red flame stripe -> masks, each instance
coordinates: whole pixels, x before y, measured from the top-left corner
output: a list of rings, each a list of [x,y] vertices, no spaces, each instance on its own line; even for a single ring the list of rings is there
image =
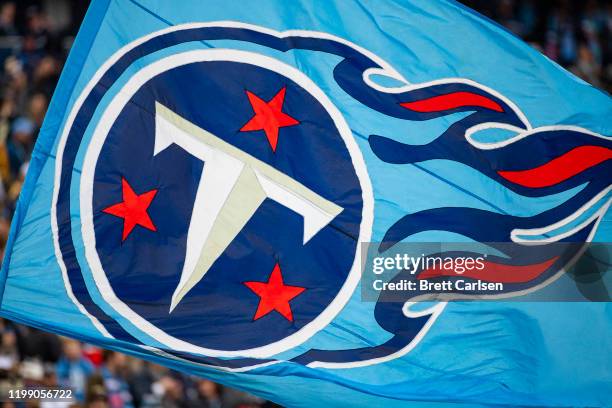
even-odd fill
[[[418,112],[437,112],[449,110],[462,107],[479,107],[501,112],[505,111],[500,104],[491,99],[481,95],[464,91],[441,95],[413,102],[404,102],[399,104],[406,109]]]
[[[484,267],[480,270],[475,268],[468,270],[466,269],[464,273],[460,274],[454,271],[441,268],[434,268],[426,269],[418,275],[418,279],[426,279],[444,276],[458,276],[483,280],[491,282],[510,283],[521,283],[528,282],[538,277],[556,262],[559,257],[554,257],[544,262],[537,264],[518,266],[501,264],[487,261],[483,261]]]
[[[564,181],[594,166],[612,158],[612,149],[604,147],[590,145],[577,147],[550,161],[538,167],[532,169],[517,171],[497,171],[500,176],[516,184],[532,188],[538,188],[551,186]]]

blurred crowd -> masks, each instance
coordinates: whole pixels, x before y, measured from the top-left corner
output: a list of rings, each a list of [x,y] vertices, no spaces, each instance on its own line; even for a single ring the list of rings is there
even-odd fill
[[[461,2],[479,11],[497,22],[576,75],[595,86],[612,92],[612,1],[608,0],[461,0]]]
[[[76,407],[97,408],[241,408],[270,407],[274,405],[253,396],[230,388],[223,387],[209,380],[186,375],[121,353],[106,350],[71,339],[61,337],[0,319],[0,396],[7,396],[9,389],[72,389],[74,400],[57,402],[39,401],[4,403],[5,408],[21,407],[62,408]]]
[[[89,407],[178,407],[259,407],[270,403],[232,389],[222,387],[210,381],[187,376],[147,362],[46,333],[0,319],[0,395],[5,389],[33,385],[53,388],[59,386],[73,388],[78,406]],[[87,5],[85,0],[30,0],[0,1],[0,256],[4,250],[10,222],[28,167],[29,159],[56,83]],[[463,2],[495,20],[579,76],[596,86],[608,90],[612,89],[612,1],[599,0],[464,0]],[[6,403],[8,407],[18,405]]]

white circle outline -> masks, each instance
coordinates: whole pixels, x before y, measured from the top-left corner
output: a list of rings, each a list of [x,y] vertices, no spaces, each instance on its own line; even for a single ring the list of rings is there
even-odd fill
[[[295,68],[273,58],[251,52],[226,49],[209,49],[183,52],[160,59],[141,69],[133,75],[108,105],[97,124],[83,162],[80,191],[81,228],[86,258],[90,266],[94,280],[102,298],[119,314],[130,321],[136,327],[166,346],[182,351],[203,354],[214,357],[243,357],[266,358],[290,349],[304,342],[330,323],[352,296],[360,278],[360,255],[357,247],[353,264],[343,285],[334,299],[317,317],[296,332],[282,339],[264,346],[249,349],[232,351],[212,349],[197,346],[169,335],[138,315],[117,297],[106,277],[96,250],[92,211],[93,187],[93,177],[98,157],[106,136],[124,106],[145,82],[165,71],[191,63],[213,61],[223,61],[245,63],[263,67],[289,78],[305,89],[320,102],[331,116],[348,150],[362,190],[363,209],[358,242],[369,242],[373,220],[373,200],[372,189],[363,157],[348,125],[339,111],[320,88],[302,72]]]

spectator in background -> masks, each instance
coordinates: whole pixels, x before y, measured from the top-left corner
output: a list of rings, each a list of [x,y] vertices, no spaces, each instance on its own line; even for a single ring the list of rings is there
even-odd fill
[[[69,339],[64,339],[64,346],[63,350],[64,354],[57,364],[56,370],[59,384],[63,387],[72,389],[75,397],[80,402],[84,402],[86,394],[86,388],[88,377],[95,373],[94,367],[92,363],[83,357],[81,343],[75,340]]]
[[[85,406],[88,408],[109,408],[108,398],[106,389],[104,384],[104,380],[101,375],[95,374],[88,378],[87,382],[85,400]]]
[[[153,385],[167,370],[161,366],[157,366],[142,360],[137,359],[133,359],[131,366],[131,374],[129,380],[129,384],[135,406],[140,407],[151,407],[158,406],[158,397],[154,394]]]
[[[600,64],[598,64],[596,58],[588,44],[583,42],[578,47],[577,60],[569,69],[576,75],[596,86],[600,87],[602,84],[600,80],[601,68]]]
[[[37,134],[40,129],[42,125],[47,109],[47,96],[40,92],[36,92],[31,95],[29,99],[28,108],[28,117],[32,122],[35,127]],[[49,59],[44,59],[41,62],[42,65],[43,62]]]
[[[193,408],[199,407],[206,408],[222,408],[228,405],[223,403],[222,398],[222,388],[217,384],[209,380],[203,379],[197,381],[197,392],[192,402]]]
[[[35,102],[36,107],[30,109],[35,112],[32,113],[39,128],[42,124],[41,113],[43,117],[47,106],[47,95],[52,95],[59,78],[60,70],[60,65],[55,56],[47,55],[42,58],[37,66],[36,66],[32,75],[32,87],[39,95],[39,100]]]
[[[37,360],[44,364],[55,364],[60,357],[62,350],[62,345],[58,336],[22,325],[13,325],[17,338],[17,343],[20,359],[27,360]]]
[[[13,177],[18,176],[22,166],[24,164],[28,161],[34,139],[34,134],[35,128],[33,122],[29,119],[25,117],[20,117],[14,121],[11,131],[11,136],[7,144],[10,167],[10,172]]]
[[[161,408],[189,408],[189,403],[186,397],[183,383],[177,378],[171,375],[164,375],[160,380],[153,385],[154,392],[161,397]]]
[[[8,377],[12,370],[19,362],[19,355],[17,347],[17,336],[12,326],[5,321],[0,321],[0,375],[2,377]]]
[[[129,378],[129,371],[127,357],[126,355],[112,351],[104,351],[104,363],[101,369],[101,373],[107,393],[109,406],[112,408],[133,408],[133,398],[126,379]]]
[[[17,30],[15,26],[16,6],[15,2],[9,1],[1,5],[0,10],[0,36],[15,36],[18,34]]]
[[[44,57],[50,44],[50,34],[48,28],[48,21],[44,13],[41,12],[37,6],[30,6],[26,11],[26,28],[23,35],[22,51],[20,57],[27,72],[31,74],[35,71],[36,67]]]

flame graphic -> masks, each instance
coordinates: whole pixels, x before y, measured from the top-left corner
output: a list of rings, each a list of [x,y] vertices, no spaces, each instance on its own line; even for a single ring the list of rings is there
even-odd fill
[[[461,163],[496,181],[500,185],[524,197],[545,197],[583,186],[578,193],[555,207],[532,216],[524,217],[480,209],[452,206],[430,209],[406,215],[389,228],[378,251],[383,253],[399,242],[419,232],[438,230],[453,232],[480,242],[491,243],[506,254],[507,258],[493,257],[487,261],[486,273],[465,274],[461,278],[510,283],[508,292],[523,292],[526,287],[539,285],[565,267],[581,252],[583,245],[561,246],[545,245],[554,242],[569,242],[582,243],[590,241],[598,224],[611,202],[609,195],[612,185],[612,139],[574,126],[554,126],[533,128],[519,109],[503,97],[476,85],[453,81],[387,95],[385,113],[409,120],[426,120],[458,112],[473,112],[449,127],[442,135],[425,145],[409,145],[384,136],[373,135],[368,139],[372,150],[383,161],[396,164],[413,164],[435,159],[443,159]],[[490,128],[513,130],[517,134],[509,140],[487,144],[473,141],[472,135],[477,131]],[[418,279],[428,279],[449,275],[448,271],[429,269],[418,272]],[[465,252],[443,253],[444,256],[466,256]],[[524,243],[540,243],[537,248],[529,249]],[[598,210],[587,219],[582,219],[599,206]],[[515,250],[508,246],[507,242],[515,242]],[[400,273],[394,280],[407,278]]]

